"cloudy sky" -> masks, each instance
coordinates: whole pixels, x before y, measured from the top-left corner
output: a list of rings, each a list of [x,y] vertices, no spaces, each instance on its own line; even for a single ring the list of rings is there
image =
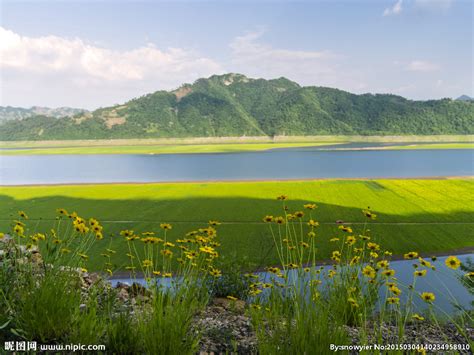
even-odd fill
[[[198,78],[228,72],[238,72],[251,77],[274,78],[284,76],[303,85],[330,86],[357,93],[394,93],[413,99],[425,99],[473,95],[473,2],[469,0],[368,0],[274,1],[264,0],[242,1],[106,1],[15,1],[1,0],[0,59],[1,80],[0,105],[24,106],[70,106],[90,109],[124,102],[132,98],[161,89],[173,89],[186,82],[192,82]]]

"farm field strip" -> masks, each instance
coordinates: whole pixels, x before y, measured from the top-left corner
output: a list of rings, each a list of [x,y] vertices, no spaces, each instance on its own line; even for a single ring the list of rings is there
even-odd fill
[[[322,260],[327,259],[334,247],[328,240],[339,233],[335,220],[342,220],[353,225],[354,235],[361,234],[366,220],[360,211],[368,206],[379,216],[369,226],[374,239],[397,254],[412,250],[429,253],[461,249],[474,246],[474,179],[428,180],[328,180],[306,181],[217,183],[80,185],[62,186],[0,187],[0,232],[8,231],[18,210],[25,210],[30,218],[28,225],[31,231],[47,231],[55,224],[56,208],[64,208],[71,212],[75,211],[85,218],[94,217],[103,223],[106,238],[98,243],[91,257],[91,269],[100,269],[103,261],[99,255],[110,245],[118,251],[113,260],[119,269],[123,267],[126,250],[122,237],[117,237],[119,230],[132,229],[138,232],[152,231],[160,233],[159,223],[165,222],[174,224],[169,234],[170,240],[178,239],[191,230],[205,226],[209,220],[217,220],[223,223],[217,228],[222,245],[222,255],[235,258],[248,264],[249,268],[276,261],[275,251],[271,250],[272,238],[267,224],[263,223],[262,218],[266,215],[283,215],[281,201],[276,201],[276,196],[286,194],[290,199],[285,202],[291,212],[303,209],[303,204],[310,202],[319,205],[312,215],[320,224],[318,231],[319,254]]]

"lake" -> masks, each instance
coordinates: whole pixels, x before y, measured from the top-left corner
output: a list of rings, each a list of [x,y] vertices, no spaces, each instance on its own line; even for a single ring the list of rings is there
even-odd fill
[[[328,147],[277,149],[259,152],[148,155],[36,155],[0,156],[0,185],[91,183],[199,181],[240,180],[259,180],[335,178],[403,178],[457,176],[474,176],[474,149],[418,150],[324,150]]]
[[[459,269],[455,270],[448,269],[444,263],[447,257],[438,257],[437,261],[433,262],[428,258],[425,259],[429,261],[438,269],[436,271],[428,270],[426,276],[417,278],[415,289],[416,293],[427,292],[433,292],[436,297],[434,311],[442,313],[444,312],[451,314],[457,311],[456,305],[466,308],[470,308],[471,304],[474,300],[474,295],[470,293],[466,287],[460,282],[459,278],[463,276],[464,272]],[[402,291],[401,302],[406,302],[409,292],[406,287],[412,283],[414,270],[413,266],[414,260],[399,260],[390,262],[391,269],[396,271],[397,282]],[[141,278],[136,279],[124,278],[115,278],[110,280],[113,286],[116,286],[118,282],[129,284],[136,282],[146,286],[145,280]],[[421,312],[427,307],[424,301],[414,295],[415,312]],[[258,272],[260,282],[270,282],[271,274],[266,272]],[[474,261],[474,254],[457,255],[461,262],[465,263],[469,260]],[[168,278],[160,278],[158,283],[169,288],[172,279]],[[290,280],[296,276],[298,272],[290,271],[288,275]],[[383,286],[380,295],[383,300],[386,296]],[[323,273],[328,271],[331,267],[325,265]]]

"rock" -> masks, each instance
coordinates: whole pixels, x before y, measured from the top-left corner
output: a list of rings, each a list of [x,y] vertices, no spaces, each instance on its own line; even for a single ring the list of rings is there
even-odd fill
[[[213,305],[221,307],[225,309],[226,310],[242,313],[245,311],[245,307],[246,303],[244,301],[240,300],[232,300],[225,298],[216,298],[212,301]]]

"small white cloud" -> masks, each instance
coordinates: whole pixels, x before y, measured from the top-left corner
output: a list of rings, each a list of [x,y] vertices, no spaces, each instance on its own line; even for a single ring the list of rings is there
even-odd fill
[[[402,12],[402,1],[404,0],[398,0],[394,5],[385,9],[383,13],[383,16],[398,15]]]
[[[410,71],[421,72],[427,72],[436,71],[440,69],[440,67],[438,64],[426,61],[418,60],[412,60],[406,67],[406,69]]]

